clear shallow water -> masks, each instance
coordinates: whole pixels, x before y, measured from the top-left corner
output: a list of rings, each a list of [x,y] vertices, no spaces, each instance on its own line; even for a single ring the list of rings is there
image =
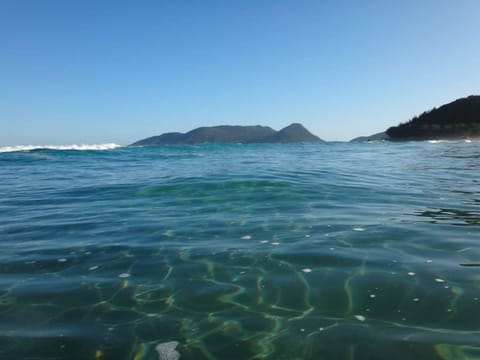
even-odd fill
[[[339,143],[283,145],[211,145],[182,147],[122,148],[100,151],[43,149],[0,154],[0,359],[158,359],[157,344],[176,341],[182,359],[480,359],[480,266],[480,233],[480,143],[419,143]]]

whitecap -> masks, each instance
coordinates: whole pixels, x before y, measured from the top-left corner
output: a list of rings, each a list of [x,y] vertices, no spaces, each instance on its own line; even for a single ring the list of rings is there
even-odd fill
[[[241,239],[246,240],[251,240],[252,238],[252,236],[250,235],[244,235],[246,236],[242,236]]]
[[[79,151],[90,150],[113,150],[122,146],[114,143],[105,143],[103,144],[81,144],[59,145],[18,145],[12,146],[0,147],[0,153],[13,152],[29,151],[36,150],[75,150]]]

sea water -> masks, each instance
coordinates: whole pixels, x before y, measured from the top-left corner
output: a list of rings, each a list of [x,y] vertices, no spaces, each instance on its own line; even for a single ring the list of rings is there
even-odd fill
[[[342,143],[173,146],[142,148],[106,146],[0,148],[0,359],[405,359],[480,359],[480,142],[422,142],[400,143],[375,142],[371,143]]]

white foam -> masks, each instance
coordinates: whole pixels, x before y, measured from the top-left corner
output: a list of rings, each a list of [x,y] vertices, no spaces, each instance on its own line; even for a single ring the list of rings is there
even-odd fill
[[[63,145],[20,145],[12,146],[0,147],[0,153],[13,152],[29,151],[36,150],[75,150],[79,151],[90,150],[109,150],[116,149],[122,146],[114,143],[105,143],[103,144],[79,144]]]
[[[364,322],[366,320],[365,316],[361,315],[355,315],[354,317],[358,320],[362,322]]]
[[[177,360],[180,358],[180,354],[176,349],[177,345],[178,347],[179,342],[175,341],[169,341],[171,342],[162,343],[158,344],[155,348],[159,355],[159,360]]]
[[[466,139],[448,140],[427,140],[427,142],[432,144],[443,143],[458,143],[462,142],[469,143],[476,141],[478,141],[478,138],[471,139],[467,138]]]

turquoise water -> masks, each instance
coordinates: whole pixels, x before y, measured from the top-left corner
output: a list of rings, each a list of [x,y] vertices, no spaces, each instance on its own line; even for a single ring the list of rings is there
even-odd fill
[[[396,143],[379,142],[278,145],[215,145],[97,150],[66,150],[44,149],[0,153],[0,359],[167,359],[155,350],[156,345],[177,340],[180,359],[480,359],[480,142]]]

